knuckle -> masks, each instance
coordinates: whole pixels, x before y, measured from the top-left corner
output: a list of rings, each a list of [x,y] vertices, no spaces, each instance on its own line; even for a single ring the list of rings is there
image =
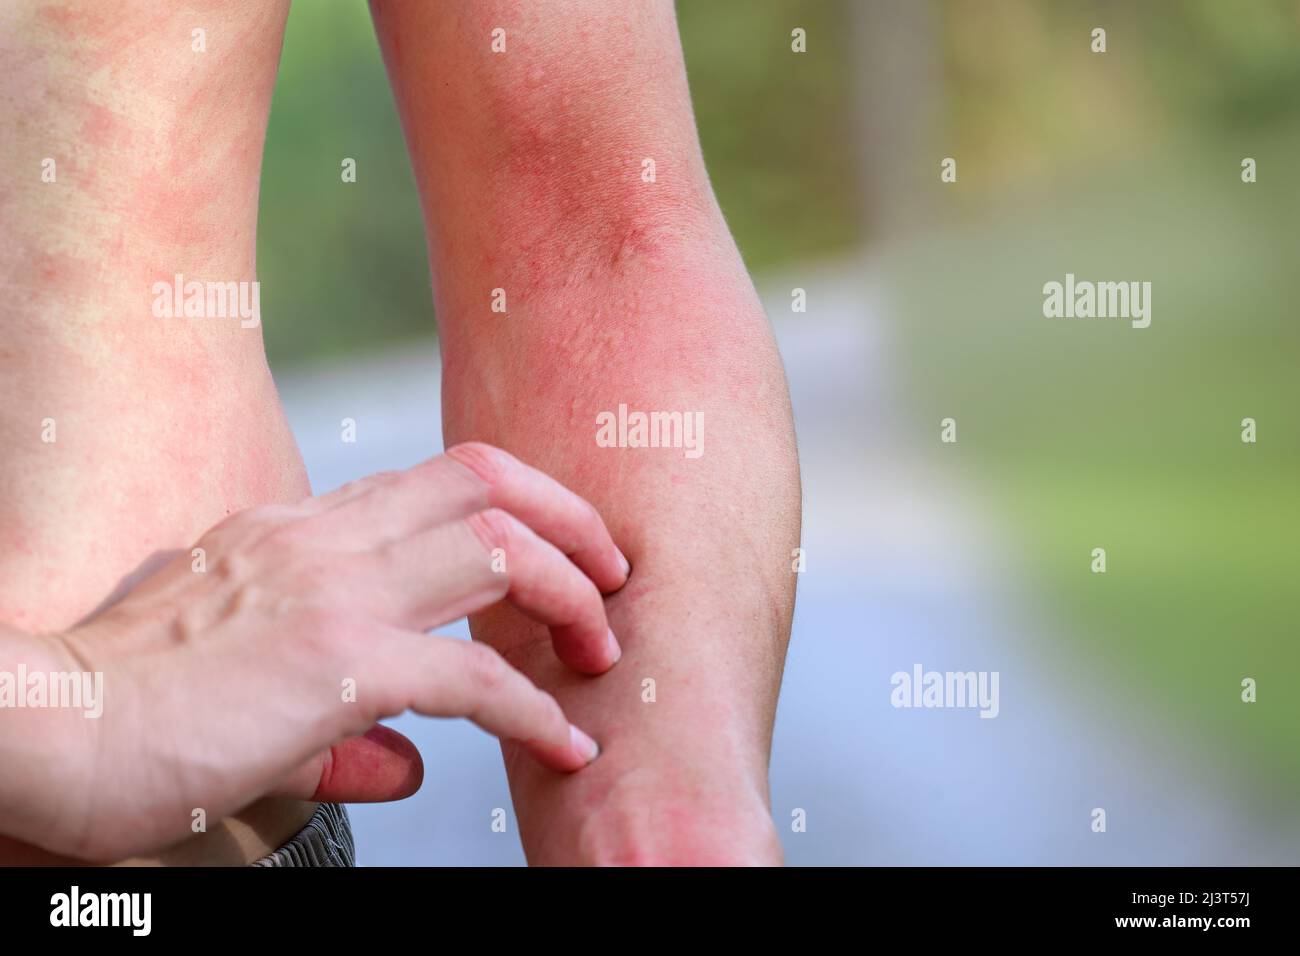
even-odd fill
[[[570,553],[584,543],[601,540],[608,534],[604,521],[597,508],[584,498],[580,498],[581,504],[580,523],[577,535],[579,541],[567,541],[566,553]]]
[[[304,545],[300,535],[284,531],[278,531],[253,545],[230,550],[220,555],[212,569],[216,578],[232,595],[232,610],[242,611],[258,608],[274,614],[302,608],[320,608],[325,614],[349,606],[348,592],[340,586],[348,574],[347,555],[321,554]]]
[[[557,623],[595,627],[604,615],[602,598],[595,586],[576,569],[567,570],[558,577],[548,576],[546,580],[519,580],[512,582],[513,591],[520,600],[533,601],[544,597],[556,619]]]
[[[212,550],[220,546],[234,547],[245,543],[275,523],[278,516],[276,506],[262,505],[235,512],[227,516],[212,527],[203,535],[198,544]]]
[[[511,543],[517,540],[523,528],[519,521],[507,512],[498,508],[491,508],[470,515],[465,519],[466,523],[489,551],[498,548],[508,551]]]
[[[279,524],[260,536],[248,548],[273,567],[285,566],[298,563],[309,550],[308,543],[312,530],[310,523],[306,521],[293,521]]]
[[[597,508],[592,504],[584,500],[586,511],[586,522],[591,533],[603,535],[607,533],[604,520]]]
[[[253,562],[247,554],[240,548],[236,547],[229,550],[219,556],[213,566],[212,572],[218,581],[228,585],[237,585],[253,577]]]
[[[486,645],[471,643],[466,645],[464,656],[464,669],[466,678],[473,690],[480,695],[489,695],[497,692],[503,688],[508,678],[508,665],[499,653]]]
[[[595,622],[602,616],[603,604],[599,592],[591,582],[583,578],[584,583],[574,588],[562,601],[564,614],[567,620],[576,623]]]
[[[306,530],[302,521],[278,521],[269,524],[254,518],[239,527],[219,530],[201,540],[199,546],[204,547],[217,556],[211,568],[218,580],[231,585],[262,577],[277,570],[296,565],[302,560]]]
[[[595,505],[583,497],[579,497],[583,519],[589,524],[601,527],[604,525],[603,519]]]
[[[506,451],[482,442],[471,441],[458,444],[446,450],[445,455],[468,468],[479,478],[490,486],[498,486],[508,473],[518,465],[517,459]]]
[[[364,477],[347,482],[339,488],[340,497],[348,497],[361,492],[365,492],[375,487],[391,481],[402,473],[393,469],[376,472]]]

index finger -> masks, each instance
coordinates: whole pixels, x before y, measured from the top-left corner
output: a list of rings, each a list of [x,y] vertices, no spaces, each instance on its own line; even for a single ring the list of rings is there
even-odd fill
[[[503,450],[480,442],[466,442],[446,450],[446,456],[470,471],[483,483],[486,507],[507,511],[568,556],[596,585],[603,594],[616,591],[626,582],[631,566],[615,544],[602,518],[594,506],[550,476],[522,462]]]

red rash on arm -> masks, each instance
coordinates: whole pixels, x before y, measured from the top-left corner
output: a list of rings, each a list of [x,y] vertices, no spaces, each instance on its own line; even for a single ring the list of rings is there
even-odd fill
[[[526,852],[532,862],[774,862],[780,853],[767,805],[765,765],[795,591],[790,552],[799,545],[799,484],[788,393],[769,327],[708,183],[691,115],[688,90],[671,3],[497,2],[451,6],[372,0],[377,30],[386,56],[424,207],[444,363],[444,427],[446,443],[475,439],[499,445],[564,482],[595,505],[634,568],[629,583],[606,604],[625,656],[611,672],[593,680],[567,670],[555,659],[542,630],[504,607],[473,618],[472,629],[558,698],[572,720],[591,731],[604,748],[597,762],[566,780],[535,766],[510,745],[504,749]],[[678,448],[600,447],[596,441],[598,413],[632,409],[703,414],[703,454],[691,460]],[[491,50],[496,27],[505,28],[505,53]],[[506,312],[492,310],[495,289],[506,295]],[[641,177],[646,158],[654,161],[654,180]]]

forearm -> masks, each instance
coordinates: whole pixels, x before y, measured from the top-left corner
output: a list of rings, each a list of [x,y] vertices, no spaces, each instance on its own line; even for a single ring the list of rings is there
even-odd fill
[[[594,765],[564,781],[506,753],[525,846],[534,863],[590,859],[776,859],[777,851],[766,804],[766,763],[793,601],[792,549],[799,545],[799,487],[787,388],[767,322],[709,187],[696,137],[671,2],[610,7],[590,0],[441,6],[376,0],[374,12],[424,203],[444,361],[444,437],[448,444],[475,438],[499,445],[576,489],[596,506],[634,567],[629,583],[607,603],[625,658],[596,680],[573,676],[557,662],[541,631],[503,608],[472,620],[475,637],[492,642],[590,728],[605,749]],[[630,413],[673,412],[704,428],[698,449],[637,446],[637,435],[597,435],[601,413],[617,416],[621,405]],[[505,53],[490,47],[496,28],[504,30]]]
[[[585,859],[771,860],[776,847],[733,840],[737,826],[752,832],[766,809],[766,771],[771,728],[793,601],[790,555],[800,536],[798,479],[784,382],[762,315],[747,289],[700,304],[693,292],[740,279],[684,263],[680,275],[659,275],[650,307],[631,316],[608,313],[587,318],[618,343],[593,351],[558,303],[512,316],[536,341],[508,349],[476,347],[473,369],[450,362],[445,383],[445,429],[448,442],[475,437],[499,444],[581,491],[599,509],[634,568],[628,585],[608,602],[611,622],[625,655],[613,671],[595,680],[573,676],[556,661],[541,630],[504,609],[474,621],[475,636],[495,644],[540,685],[554,692],[573,719],[589,727],[605,749],[597,763],[566,781],[511,759],[511,779],[526,847],[534,861]],[[687,459],[683,449],[599,447],[595,417],[622,404],[631,410],[699,413],[704,424],[700,457]],[[591,301],[620,299],[619,285],[600,278],[579,293]],[[533,363],[522,369],[512,356],[531,355]]]

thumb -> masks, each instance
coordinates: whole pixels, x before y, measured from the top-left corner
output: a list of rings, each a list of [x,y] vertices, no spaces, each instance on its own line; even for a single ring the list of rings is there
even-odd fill
[[[423,764],[418,749],[403,735],[378,723],[362,736],[347,739],[321,752],[297,768],[271,791],[269,795],[324,802],[364,803],[393,801],[406,798],[418,790],[423,780]]]

